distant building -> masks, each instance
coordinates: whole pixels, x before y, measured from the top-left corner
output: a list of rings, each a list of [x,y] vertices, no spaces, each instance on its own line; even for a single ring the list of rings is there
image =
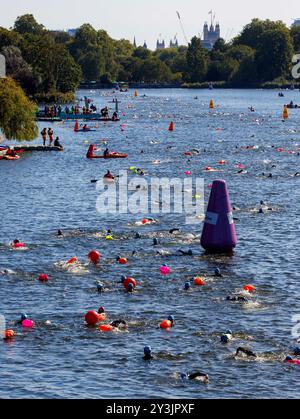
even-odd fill
[[[134,40],[133,44],[134,48],[137,48],[136,39],[134,36]]]
[[[175,36],[174,40],[171,40],[170,43],[169,47],[172,48],[178,48],[179,46],[177,38]]]
[[[300,26],[300,19],[297,19],[293,21],[295,22],[292,24],[292,27],[296,27]]]
[[[148,47],[146,41],[144,41],[143,48],[148,49]]]
[[[220,39],[221,35],[220,26],[218,22],[214,27],[213,23],[212,22],[209,28],[207,21],[204,25],[203,32],[203,39],[202,43],[203,47],[209,50],[212,50],[217,40]]]
[[[156,48],[157,50],[161,50],[165,49],[166,45],[165,47],[165,42],[166,41],[162,40],[163,41],[157,40],[157,44]]]

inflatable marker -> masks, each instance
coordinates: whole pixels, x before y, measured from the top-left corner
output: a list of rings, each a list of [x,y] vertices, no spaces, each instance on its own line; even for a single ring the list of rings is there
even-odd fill
[[[231,253],[237,244],[237,240],[233,217],[226,181],[220,180],[215,180],[213,184],[203,229],[201,240],[202,247],[209,253]]]

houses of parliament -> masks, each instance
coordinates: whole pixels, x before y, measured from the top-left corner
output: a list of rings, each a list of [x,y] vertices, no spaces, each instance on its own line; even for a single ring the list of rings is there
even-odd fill
[[[221,37],[221,33],[220,24],[217,22],[215,26],[212,21],[210,27],[206,21],[203,28],[203,35],[202,44],[204,48],[208,50],[212,50],[217,40]],[[169,44],[163,39],[158,39],[156,45],[156,50],[163,50],[167,48],[178,48],[179,44],[176,35],[174,39],[170,40]],[[148,48],[146,40],[143,45],[144,48]],[[134,38],[134,46],[137,47],[136,40]]]

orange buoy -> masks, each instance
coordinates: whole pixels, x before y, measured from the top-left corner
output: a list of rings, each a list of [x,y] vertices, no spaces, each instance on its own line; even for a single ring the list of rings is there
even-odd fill
[[[172,120],[169,126],[169,130],[170,132],[174,131],[174,123]]]
[[[135,279],[129,277],[127,278],[123,281],[124,288],[127,289],[128,289],[129,284],[132,284],[135,289],[137,287],[137,283]]]
[[[109,325],[103,325],[99,327],[99,330],[102,332],[110,332],[114,331],[115,328],[113,326]]]
[[[283,119],[288,119],[289,117],[289,111],[287,105],[284,106],[283,115]]]
[[[214,109],[214,101],[212,100],[211,99],[209,107],[210,109]]]
[[[80,127],[79,128],[79,124],[77,120],[75,123],[74,132],[78,132]]]
[[[206,284],[202,278],[198,277],[197,276],[194,280],[194,284],[197,286],[205,286]]]
[[[118,258],[118,260],[119,264],[124,265],[126,265],[128,262],[129,261],[125,258]]]
[[[91,251],[88,255],[88,257],[91,263],[95,264],[95,265],[99,263],[101,259],[101,255],[98,251],[95,250]]]
[[[13,339],[14,335],[15,337],[15,332],[12,330],[5,330],[4,335],[4,339],[7,340]]]
[[[225,165],[226,163],[226,161],[224,160],[220,160],[219,163],[221,165]]]
[[[248,292],[251,293],[255,293],[253,292],[257,289],[252,285],[245,285],[243,289]]]
[[[89,311],[85,316],[85,320],[88,325],[90,326],[94,326],[101,321],[100,318],[100,316],[102,316],[102,313],[101,315],[96,312],[94,311]]]
[[[161,322],[160,327],[162,329],[170,329],[172,326],[172,322],[168,320],[163,320],[165,321]]]

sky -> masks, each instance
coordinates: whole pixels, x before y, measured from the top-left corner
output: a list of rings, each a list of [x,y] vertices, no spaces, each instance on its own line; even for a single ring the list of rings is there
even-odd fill
[[[220,21],[222,38],[229,40],[241,31],[243,27],[255,17],[263,19],[282,20],[290,26],[293,20],[300,17],[299,0],[274,1],[268,0],[212,0],[208,1],[194,0],[105,0],[90,0],[84,1],[80,0],[52,0],[48,1],[38,0],[0,0],[0,26],[8,28],[12,26],[17,17],[26,13],[32,13],[39,22],[49,29],[65,29],[78,27],[84,23],[90,23],[97,29],[104,29],[115,39],[128,39],[132,41],[135,35],[138,44],[142,44],[146,41],[149,48],[154,49],[160,35],[168,42],[177,34],[180,44],[185,44],[183,33],[177,16],[176,11],[180,13],[181,19],[188,39],[195,35],[202,35],[204,21],[210,21],[209,11],[213,10],[216,17],[216,21]]]

